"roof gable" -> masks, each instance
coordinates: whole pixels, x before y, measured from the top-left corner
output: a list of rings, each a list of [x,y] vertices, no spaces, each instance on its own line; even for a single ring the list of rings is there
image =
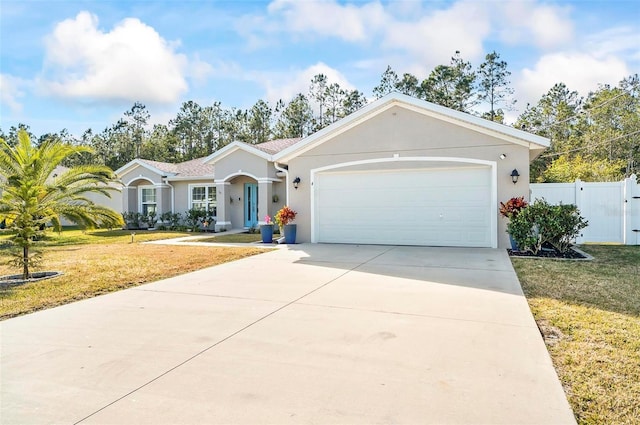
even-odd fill
[[[359,125],[393,107],[397,106],[428,116],[523,146],[533,150],[540,150],[549,146],[549,139],[468,114],[398,93],[391,93],[367,105],[359,110],[313,134],[293,145],[274,155],[273,160],[285,163],[299,155],[352,128]]]
[[[210,164],[223,158],[238,150],[242,150],[255,155],[269,161],[271,160],[271,155],[267,152],[256,148],[255,145],[250,145],[239,141],[235,141],[220,149],[216,151],[204,159],[203,162],[206,164]]]
[[[124,165],[115,171],[115,175],[121,176],[129,172],[137,167],[142,167],[160,176],[170,175],[174,175],[174,172],[166,171],[159,168],[155,165],[162,164],[169,166],[174,166],[174,164],[162,163],[157,162],[153,161],[144,160],[137,158]]]
[[[204,163],[205,157],[203,157],[175,164],[148,160],[138,158],[131,161],[120,168],[115,172],[119,177],[133,170],[137,167],[142,167],[162,177],[167,177],[169,180],[174,179],[182,179],[196,177],[212,177],[214,173],[214,169],[213,165]]]

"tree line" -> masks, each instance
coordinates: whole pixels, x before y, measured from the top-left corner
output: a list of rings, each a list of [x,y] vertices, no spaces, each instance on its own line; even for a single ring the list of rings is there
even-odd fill
[[[345,89],[322,73],[311,78],[308,93],[299,93],[287,102],[280,100],[273,106],[261,99],[248,109],[224,108],[219,101],[204,106],[192,101],[184,102],[175,116],[166,124],[149,125],[151,116],[145,105],[137,102],[115,123],[98,133],[89,128],[79,137],[75,137],[66,130],[30,138],[40,144],[49,139],[56,139],[70,144],[93,148],[94,154],[85,153],[66,160],[68,166],[97,163],[116,169],[137,157],[164,162],[180,162],[208,155],[234,141],[255,144],[278,138],[304,137],[327,126],[356,111],[367,103],[366,94],[356,89]],[[632,75],[619,82],[617,86],[601,85],[584,98],[563,83],[557,83],[533,105],[528,105],[513,125],[517,128],[550,138],[551,146],[531,166],[532,181],[551,182],[572,181],[578,178],[587,181],[616,180],[640,171],[640,85],[638,75]],[[483,62],[475,68],[456,51],[448,64],[437,65],[422,82],[412,73],[397,74],[389,65],[383,73],[379,83],[371,92],[374,99],[395,91],[503,124],[506,111],[512,110],[515,102],[507,63],[495,51],[486,55]],[[10,145],[16,143],[19,128],[29,132],[28,125],[20,124],[0,134]]]

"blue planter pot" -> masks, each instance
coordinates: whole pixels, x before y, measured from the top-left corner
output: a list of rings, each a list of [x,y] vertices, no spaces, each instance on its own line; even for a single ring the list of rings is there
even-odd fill
[[[264,224],[266,225],[261,225],[260,230],[261,231],[262,243],[267,243],[271,244],[273,241],[273,224]]]
[[[288,244],[295,244],[297,229],[297,225],[295,224],[289,224],[284,226],[284,231],[285,243]]]
[[[509,238],[511,246],[512,251],[519,251],[519,249],[517,243],[514,238],[513,238],[511,234],[509,234]]]

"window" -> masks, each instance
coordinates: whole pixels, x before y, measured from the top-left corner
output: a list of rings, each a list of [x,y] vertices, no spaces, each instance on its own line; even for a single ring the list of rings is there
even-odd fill
[[[191,208],[196,209],[207,211],[212,217],[217,215],[216,189],[214,186],[208,185],[210,186],[190,186],[191,190],[190,192],[191,198]]]
[[[149,187],[143,187],[140,192],[141,202],[141,213],[145,215],[149,214],[151,212],[157,212],[156,195],[156,189]]]

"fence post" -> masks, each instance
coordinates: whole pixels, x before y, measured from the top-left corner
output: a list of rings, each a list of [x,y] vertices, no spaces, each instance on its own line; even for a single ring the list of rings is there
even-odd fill
[[[576,179],[574,186],[574,192],[575,192],[574,196],[575,204],[579,211],[582,213],[583,199],[584,191],[584,187],[583,183],[580,179]],[[585,229],[582,229],[579,236],[576,239],[576,244],[580,244],[584,243],[585,238],[583,233]]]
[[[624,235],[624,245],[640,245],[640,188],[637,183],[637,175],[631,175],[630,177],[624,180]]]

